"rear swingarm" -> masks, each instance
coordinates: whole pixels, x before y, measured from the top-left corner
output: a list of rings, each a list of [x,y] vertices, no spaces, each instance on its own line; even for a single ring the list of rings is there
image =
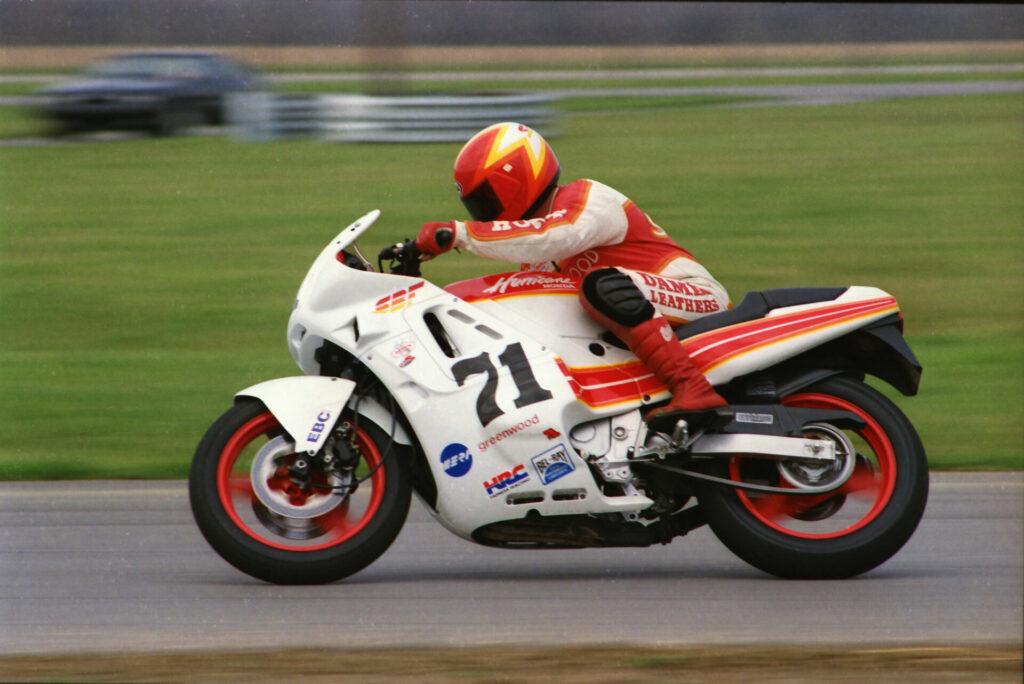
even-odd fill
[[[819,495],[834,491],[842,487],[846,480],[840,480],[821,486],[806,486],[799,488],[786,488],[742,482],[718,477],[695,471],[685,469],[658,462],[648,461],[641,461],[637,464],[694,479],[732,488],[764,493],[791,495]]]
[[[758,492],[791,495],[820,495],[836,490],[848,480],[854,470],[856,454],[853,447],[837,427],[860,429],[865,424],[855,414],[843,411],[790,407],[779,405],[733,405],[734,420],[718,433],[689,435],[685,420],[678,423],[671,437],[658,433],[649,441],[647,447],[628,454],[629,462],[724,486]],[[810,467],[824,467],[832,470],[832,476],[824,483],[802,482],[799,486],[786,488],[736,481],[666,464],[668,458],[681,455],[688,459],[693,456],[717,458],[739,456],[791,463],[803,463]]]

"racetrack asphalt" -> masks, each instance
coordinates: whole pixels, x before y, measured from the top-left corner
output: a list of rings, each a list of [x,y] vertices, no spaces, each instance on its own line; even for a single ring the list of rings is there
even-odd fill
[[[347,580],[325,586],[293,587],[264,584],[238,572],[208,548],[191,518],[184,481],[0,482],[0,656],[301,648],[458,647],[574,647],[596,644],[651,646],[992,646],[1020,648],[1022,641],[1022,584],[1024,580],[1024,472],[933,474],[931,496],[923,522],[903,550],[880,568],[845,581],[782,581],[763,574],[731,555],[705,527],[667,545],[644,549],[500,550],[478,546],[446,532],[417,501],[398,540],[379,560]]]

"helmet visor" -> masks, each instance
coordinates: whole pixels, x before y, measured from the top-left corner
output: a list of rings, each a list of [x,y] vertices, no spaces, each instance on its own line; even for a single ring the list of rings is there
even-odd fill
[[[488,181],[484,181],[474,190],[461,198],[471,217],[477,221],[494,221],[504,209],[502,204]]]

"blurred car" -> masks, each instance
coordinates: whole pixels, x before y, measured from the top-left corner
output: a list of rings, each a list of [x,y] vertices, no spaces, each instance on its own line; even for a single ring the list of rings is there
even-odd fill
[[[80,76],[66,83],[43,90],[43,113],[58,122],[64,131],[107,129],[144,129],[159,135],[170,135],[183,128],[194,125],[224,123],[225,97],[229,93],[250,91],[257,86],[257,78],[251,72],[220,56],[208,53],[175,51],[171,52],[142,52],[120,55],[90,67]]]

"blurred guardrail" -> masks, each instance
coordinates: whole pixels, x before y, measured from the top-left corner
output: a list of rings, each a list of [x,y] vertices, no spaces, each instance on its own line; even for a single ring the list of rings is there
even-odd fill
[[[227,114],[235,135],[247,140],[270,140],[291,137],[315,137],[338,142],[443,142],[464,141],[487,125],[503,121],[516,121],[542,130],[549,136],[556,112],[556,97],[546,94],[495,94],[382,96],[357,94],[292,94],[260,92],[231,95],[228,101]]]

